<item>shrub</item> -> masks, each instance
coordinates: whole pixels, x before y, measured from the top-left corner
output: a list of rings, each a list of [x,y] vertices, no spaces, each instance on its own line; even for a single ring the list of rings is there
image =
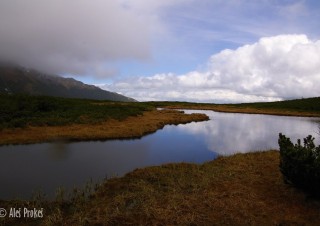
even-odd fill
[[[10,95],[0,94],[0,130],[7,128],[21,128],[29,126],[58,126],[76,124],[91,124],[100,123],[110,119],[123,120],[130,116],[142,115],[145,111],[152,110],[152,106],[146,103],[132,102],[128,103],[80,99],[71,99],[58,97],[40,96],[16,95]]]
[[[278,142],[280,149],[280,169],[283,175],[285,182],[293,185],[315,196],[320,197],[320,144],[317,148],[314,143],[314,138],[310,135],[303,139],[303,145],[301,145],[301,140],[299,139],[297,140],[297,144],[293,144],[290,139],[280,133]]]

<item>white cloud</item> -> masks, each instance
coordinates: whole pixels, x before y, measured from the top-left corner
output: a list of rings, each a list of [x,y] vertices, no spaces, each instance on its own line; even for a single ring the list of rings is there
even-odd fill
[[[159,74],[148,77],[144,77],[130,78],[110,85],[106,85],[104,88],[124,94],[140,100],[181,100],[205,102],[239,102],[268,101],[277,100],[285,98],[297,98],[304,97],[319,96],[320,84],[320,40],[315,41],[311,40],[305,35],[281,35],[277,36],[261,38],[257,43],[242,46],[235,50],[228,49],[221,52],[210,57],[207,68],[203,71],[193,71],[183,75],[165,74]]]
[[[237,153],[261,150],[278,149],[277,138],[279,131],[291,136],[293,141],[297,139],[303,134],[310,134],[314,136],[317,136],[314,123],[308,119],[295,120],[294,124],[290,117],[280,117],[256,115],[236,114],[223,114],[211,111],[205,111],[204,113],[214,120],[205,122],[180,125],[174,128],[193,135],[203,137],[208,149],[220,155],[231,155]],[[186,110],[186,113],[200,112],[198,111]],[[239,131],[235,133],[229,131]],[[246,139],[246,143],[242,141]],[[249,127],[248,125],[254,125]],[[234,142],[230,142],[231,139]]]
[[[137,15],[135,11],[124,7],[118,1],[92,0],[94,1],[80,0],[72,0],[68,1],[60,0],[0,0],[0,60],[13,61],[23,65],[54,73],[85,74],[91,73],[94,75],[97,69],[100,70],[108,62],[125,59],[135,59],[142,60],[150,57],[150,48],[151,27],[156,27],[158,24],[153,24],[148,20],[148,16]],[[107,72],[111,70],[106,69]]]

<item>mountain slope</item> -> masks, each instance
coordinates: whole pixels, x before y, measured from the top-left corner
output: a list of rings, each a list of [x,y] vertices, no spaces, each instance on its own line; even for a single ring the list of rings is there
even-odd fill
[[[136,100],[126,97],[122,95],[115,93],[103,90],[95,86],[85,84],[72,78],[65,78],[54,75],[48,75],[37,71],[32,69],[27,69],[23,67],[10,65],[6,64],[0,64],[0,93],[11,93],[15,94],[20,93],[24,93],[32,95],[41,95],[62,97],[73,98],[78,98],[91,99],[104,100],[119,101],[132,102]]]

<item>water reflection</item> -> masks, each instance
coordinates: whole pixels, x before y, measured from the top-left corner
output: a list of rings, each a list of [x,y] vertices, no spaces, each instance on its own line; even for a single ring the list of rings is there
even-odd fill
[[[57,140],[59,141],[56,141],[50,145],[48,145],[48,151],[51,155],[52,158],[56,160],[63,160],[68,158],[69,154],[69,146],[67,141],[61,140]]]
[[[275,116],[267,115],[237,114],[231,113],[222,113],[210,111],[202,111],[209,116],[211,120],[206,122],[186,124],[187,125],[179,125],[178,129],[202,138],[207,145],[208,149],[221,155],[230,155],[236,153],[243,153],[252,151],[272,149],[278,149],[277,139],[280,132],[291,138],[294,143],[299,138],[303,138],[310,134],[317,138],[317,128],[319,124],[319,120],[314,118],[298,117]],[[196,111],[184,111],[187,113],[192,113]],[[318,138],[315,142],[319,142]]]
[[[103,180],[105,177],[120,176],[137,168],[154,165],[158,165],[171,162],[191,162],[200,163],[214,159],[219,155],[228,155],[238,152],[244,152],[277,148],[278,133],[282,132],[294,140],[305,137],[306,135],[311,134],[318,137],[316,133],[318,131],[319,119],[257,115],[222,113],[218,113],[210,111],[205,111],[211,119],[210,121],[174,126],[167,126],[153,134],[134,140],[119,140],[100,142],[78,142],[70,143],[59,141],[52,143],[30,145],[0,146],[0,199],[10,199],[18,197],[29,198],[34,191],[41,189],[50,197],[54,196],[56,189],[61,186],[71,190],[74,186],[82,186],[91,179],[95,181]],[[185,111],[190,113],[193,111]]]
[[[2,183],[6,186],[0,186],[0,198],[30,197],[31,194],[39,190],[43,191],[52,197],[56,188],[62,186],[70,190],[75,186],[79,186],[84,184],[90,180],[97,181],[107,177],[122,175],[131,170],[140,166],[138,163],[144,165],[147,155],[146,150],[149,149],[139,142],[129,142],[115,141],[113,142],[84,142],[64,144],[51,143],[31,145],[25,145],[1,147],[0,170],[0,176]]]

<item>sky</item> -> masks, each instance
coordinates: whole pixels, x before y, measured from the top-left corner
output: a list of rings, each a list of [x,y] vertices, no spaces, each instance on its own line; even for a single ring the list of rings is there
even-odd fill
[[[316,96],[320,96],[320,1],[315,0],[96,0],[0,0],[0,61],[14,62],[26,67],[34,68],[44,72],[74,78],[89,84],[94,84],[104,89],[134,98],[139,101],[168,100],[221,103],[231,103],[280,100]]]

